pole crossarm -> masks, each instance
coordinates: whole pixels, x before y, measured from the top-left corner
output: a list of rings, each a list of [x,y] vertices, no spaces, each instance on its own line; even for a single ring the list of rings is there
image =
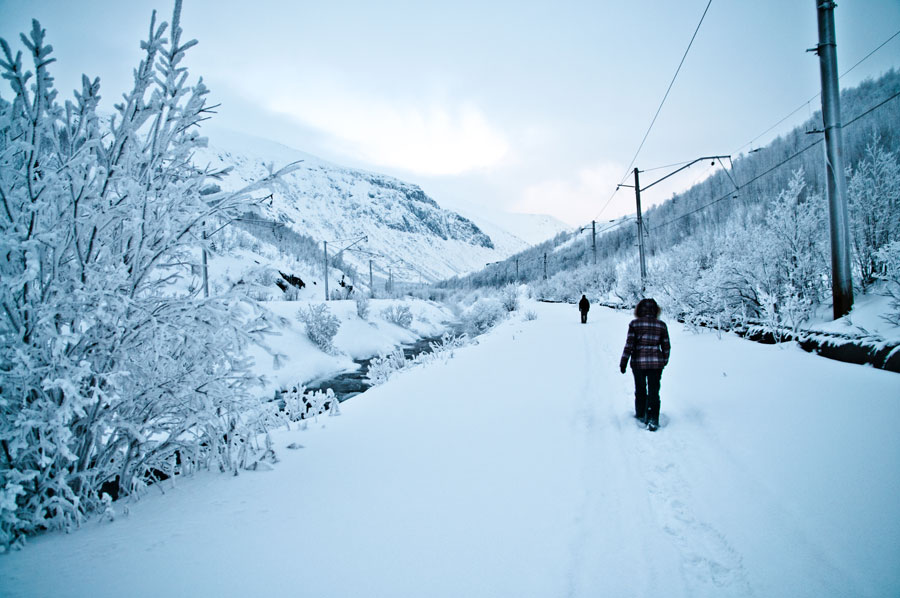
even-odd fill
[[[722,155],[720,156],[706,156],[698,158],[688,163],[672,172],[653,182],[641,188],[640,191],[644,191],[663,181],[679,172],[688,168],[698,162],[706,160],[719,160],[721,165],[721,159],[726,159],[731,160],[731,155]],[[621,186],[627,186],[626,184]],[[733,178],[732,181],[734,183]]]

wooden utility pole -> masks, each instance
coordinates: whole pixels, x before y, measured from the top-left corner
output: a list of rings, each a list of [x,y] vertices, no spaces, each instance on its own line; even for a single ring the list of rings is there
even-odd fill
[[[592,247],[593,259],[593,263],[595,266],[597,262],[596,253],[596,224],[595,220],[592,220]]]
[[[546,280],[547,278],[547,253],[545,252],[543,256],[543,279]]]
[[[817,12],[819,42],[815,49],[820,61],[822,110],[825,139],[826,186],[829,204],[832,269],[833,315],[836,320],[850,312],[853,302],[852,273],[850,265],[847,190],[842,151],[842,135],[836,49],[836,38],[833,11],[836,3],[825,0],[815,0]]]
[[[374,287],[373,283],[372,264],[372,259],[369,259],[369,277],[370,293],[370,297],[374,298]]]

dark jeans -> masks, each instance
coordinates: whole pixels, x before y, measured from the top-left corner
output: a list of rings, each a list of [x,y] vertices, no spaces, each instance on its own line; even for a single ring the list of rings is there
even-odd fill
[[[660,403],[660,397],[659,395],[661,380],[662,369],[636,369],[632,368],[635,384],[635,412],[638,417],[642,417],[646,414],[649,420],[658,423],[659,419]]]
[[[581,323],[583,323],[583,324],[587,322],[587,313],[589,312],[583,311],[581,313]]]

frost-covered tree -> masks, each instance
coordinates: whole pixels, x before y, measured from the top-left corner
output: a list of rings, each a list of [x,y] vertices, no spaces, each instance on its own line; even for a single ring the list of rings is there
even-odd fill
[[[881,146],[879,138],[875,136],[867,147],[864,158],[858,164],[848,183],[849,207],[854,260],[858,271],[858,281],[864,291],[875,282],[884,265],[878,258],[879,249],[900,238],[900,163],[895,153],[887,151]]]
[[[820,194],[808,194],[804,197],[805,184],[803,171],[799,170],[794,173],[786,189],[782,191],[767,213],[758,255],[766,266],[765,291],[776,296],[794,296],[817,305],[827,294],[830,288],[826,281],[829,270],[827,242],[824,232],[827,228],[824,201]]]
[[[821,303],[828,295],[827,247],[824,202],[819,194],[805,194],[804,172],[797,170],[787,185],[770,204],[763,222],[734,218],[713,235],[694,235],[665,253],[652,264],[651,278],[655,287],[679,316],[689,322],[726,327],[751,320],[766,322],[774,332],[784,326],[795,327],[807,318],[813,308]]]
[[[36,530],[77,524],[86,512],[109,508],[100,491],[119,495],[135,491],[148,482],[199,466],[234,467],[235,453],[228,445],[245,423],[251,384],[242,349],[267,325],[237,293],[203,298],[191,280],[191,266],[199,267],[204,225],[235,216],[247,207],[247,197],[265,181],[236,193],[200,193],[215,174],[193,166],[192,151],[204,143],[196,126],[209,116],[203,79],[189,85],[183,58],[196,41],[182,42],[179,0],[170,25],[158,23],[154,12],[132,90],[124,94],[110,121],[98,115],[100,80],[85,77],[73,100],[60,104],[48,67],[54,60],[38,21],[21,39],[34,70],[26,69],[22,56],[1,39],[0,71],[13,94],[0,100],[0,400],[0,547]]]

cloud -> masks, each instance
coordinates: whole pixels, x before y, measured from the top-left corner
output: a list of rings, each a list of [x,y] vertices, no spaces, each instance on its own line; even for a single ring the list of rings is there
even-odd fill
[[[266,100],[266,108],[330,135],[334,149],[375,165],[401,169],[423,175],[457,175],[493,166],[499,163],[509,151],[509,144],[504,136],[474,103],[463,101],[453,105],[431,101],[424,106],[412,102],[373,97],[335,85],[306,86],[316,92],[282,93]]]
[[[568,176],[543,181],[526,187],[522,198],[512,207],[515,212],[550,214],[563,221],[574,226],[582,225],[599,216],[606,220],[634,212],[634,204],[619,197],[626,189],[620,190],[601,215],[600,212],[620,181],[623,173],[623,166],[617,163],[603,163],[582,168]]]

